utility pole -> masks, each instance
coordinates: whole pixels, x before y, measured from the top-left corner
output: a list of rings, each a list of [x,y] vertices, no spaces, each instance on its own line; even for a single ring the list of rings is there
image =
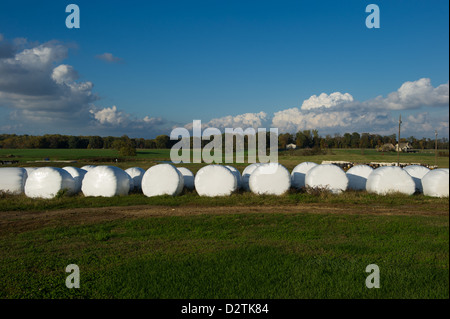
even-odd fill
[[[435,130],[435,165],[437,168],[437,137],[438,135],[437,130]]]
[[[401,122],[402,124],[401,118],[401,114],[399,117],[399,121],[398,138],[398,145],[397,143],[398,147],[397,146],[398,157],[397,166],[400,166],[399,156],[400,154],[400,138]]]

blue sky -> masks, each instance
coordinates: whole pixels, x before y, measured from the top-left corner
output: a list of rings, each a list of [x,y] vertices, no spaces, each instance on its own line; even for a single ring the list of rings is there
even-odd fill
[[[356,1],[137,1],[27,1],[1,2],[0,8],[0,133],[35,134],[47,133],[117,135],[127,134],[134,137],[153,137],[158,134],[169,134],[173,127],[188,124],[199,118],[205,126],[226,127],[278,127],[280,131],[294,132],[298,130],[317,128],[321,135],[356,131],[386,134],[395,134],[396,119],[401,112],[406,135],[433,137],[436,128],[442,136],[448,136],[449,20],[447,1]],[[65,6],[75,2],[81,10],[81,29],[67,29]],[[379,5],[381,28],[367,29],[365,7],[371,3]],[[46,59],[29,60],[30,55],[42,57]],[[22,86],[24,74],[31,74]],[[56,77],[54,69],[61,65],[68,66],[59,68]]]

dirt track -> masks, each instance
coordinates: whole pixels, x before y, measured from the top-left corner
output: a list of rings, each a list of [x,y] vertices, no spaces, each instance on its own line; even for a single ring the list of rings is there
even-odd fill
[[[328,204],[314,204],[274,206],[243,206],[197,207],[186,206],[182,207],[148,206],[109,207],[95,208],[82,208],[37,212],[0,212],[0,234],[11,233],[19,233],[23,231],[41,228],[46,226],[87,224],[129,218],[161,217],[168,216],[191,216],[205,214],[212,215],[266,213],[277,213],[290,214],[294,213],[339,214],[384,215],[435,215],[449,216],[448,205],[438,205],[434,207],[417,205],[405,205],[393,207],[383,206],[350,205]]]

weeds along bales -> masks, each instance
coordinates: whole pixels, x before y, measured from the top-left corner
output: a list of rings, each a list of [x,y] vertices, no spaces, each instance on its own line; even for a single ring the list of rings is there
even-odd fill
[[[241,185],[244,190],[249,191],[250,191],[249,184],[249,179],[254,170],[259,166],[263,164],[261,163],[255,163],[248,165],[244,170],[242,174]]]
[[[293,188],[300,189],[304,187],[305,187],[305,181],[306,173],[312,168],[318,165],[317,163],[311,162],[304,162],[299,164],[292,170],[291,175],[291,184]]]
[[[433,169],[428,172],[422,179],[423,192],[425,196],[440,197],[449,197],[449,169]]]
[[[145,173],[145,170],[141,168],[137,167],[132,167],[125,170],[125,171],[131,178],[133,183],[132,187],[133,186],[131,190],[135,190],[140,191],[141,189],[142,178]]]
[[[242,186],[242,178],[240,172],[235,167],[228,165],[224,166],[229,169],[236,177],[237,181],[237,189],[240,189]]]
[[[413,179],[415,183],[417,192],[423,193],[422,180],[422,179],[430,170],[429,168],[419,165],[410,165],[403,168]]]
[[[195,176],[194,182],[197,193],[201,196],[215,197],[216,196],[226,196],[230,195],[237,190],[237,179],[231,170],[221,165],[210,165],[202,167]]]
[[[24,168],[14,167],[9,168],[0,168],[0,193],[6,193],[10,194],[17,195],[24,193],[24,189],[26,181],[28,175],[26,170]]]
[[[348,189],[355,190],[366,190],[366,184],[368,176],[373,172],[373,168],[367,165],[358,165],[351,167],[346,173],[349,181],[348,188]]]
[[[392,193],[400,193],[408,195],[411,195],[415,193],[416,186],[414,181],[410,175],[406,171],[399,167],[395,166],[386,166],[384,167],[380,167],[374,170],[369,176],[366,183],[366,190],[371,193],[375,193],[380,195],[384,195]]]
[[[252,192],[256,194],[263,195],[281,195],[288,191],[291,186],[291,176],[288,170],[282,165],[278,163],[268,163],[260,165],[254,170],[250,176],[249,181],[249,187]]]
[[[61,191],[65,191],[68,196],[76,193],[76,184],[74,178],[66,171],[60,168],[50,167],[42,167],[31,172],[26,181],[24,190],[27,197],[36,198],[44,198],[48,199],[53,198]]]
[[[192,190],[195,188],[194,181],[195,176],[194,175],[188,168],[182,167],[176,167],[183,176],[184,182],[184,187],[185,187],[190,190]]]
[[[80,168],[68,166],[69,167],[63,167],[63,170],[67,171],[73,178],[75,182],[75,193],[79,193],[81,191],[82,181],[84,177],[84,175],[88,172],[85,170]]]
[[[184,185],[184,179],[182,174],[177,168],[170,164],[158,164],[151,167],[147,170],[143,176],[142,181],[142,190],[144,194],[148,197],[163,195],[170,195],[174,196],[178,195],[182,192]]]
[[[344,170],[337,166],[332,164],[320,164],[310,169],[307,173],[305,179],[305,187],[313,189],[322,189],[330,192],[334,194],[339,194],[346,190],[348,186],[348,178]]]
[[[97,166],[89,170],[85,175],[82,182],[82,191],[85,196],[102,197],[112,197],[118,195],[128,195],[130,188],[130,176],[123,170],[114,166]]]

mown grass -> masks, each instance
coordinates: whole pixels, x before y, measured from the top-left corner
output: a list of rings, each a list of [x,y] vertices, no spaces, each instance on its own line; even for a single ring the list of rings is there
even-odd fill
[[[304,192],[291,191],[281,196],[269,195],[258,195],[248,192],[240,191],[229,196],[215,197],[201,197],[194,191],[185,191],[181,196],[165,196],[147,197],[141,193],[136,193],[125,196],[117,196],[109,198],[101,197],[85,197],[82,193],[75,196],[61,196],[51,199],[35,199],[20,195],[0,194],[0,211],[38,211],[92,207],[129,206],[148,205],[159,206],[188,207],[193,206],[197,207],[246,206],[259,206],[300,205],[304,203],[311,203],[361,205],[380,205],[390,207],[402,205],[421,206],[432,209],[436,205],[448,205],[448,198],[436,198],[425,196],[421,194],[410,196],[402,194],[392,194],[384,196],[364,192],[348,191],[338,195],[322,192],[317,195]]]
[[[262,298],[449,298],[449,239],[448,216],[397,216],[308,214],[284,214],[280,210],[271,214],[259,214],[179,216],[126,219],[70,225],[63,223],[12,234],[1,233],[0,238],[0,298]],[[73,262],[80,267],[81,289],[66,289],[65,284],[65,267]],[[374,263],[379,266],[381,289],[369,289],[365,287],[366,266]]]

